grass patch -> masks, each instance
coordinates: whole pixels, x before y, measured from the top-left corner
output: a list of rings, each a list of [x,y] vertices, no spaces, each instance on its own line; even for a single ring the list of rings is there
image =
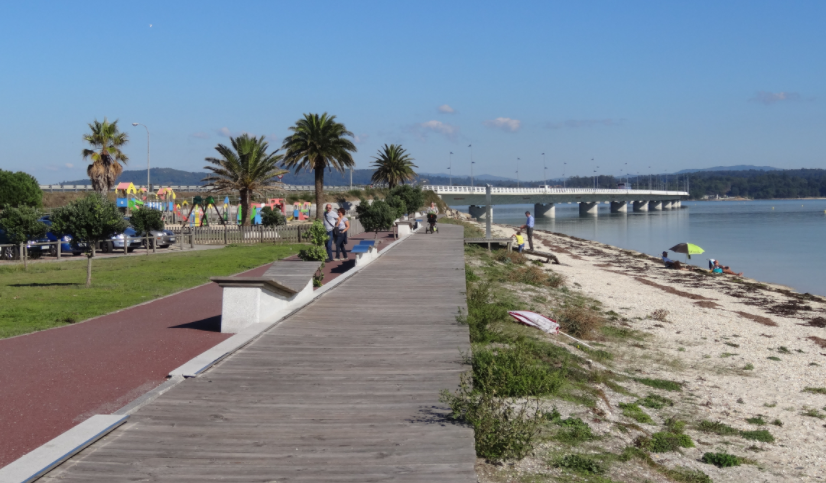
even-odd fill
[[[810,408],[805,408],[801,413],[801,415],[809,417],[811,417],[819,419],[826,419],[826,415],[825,415],[816,409]]]
[[[748,363],[741,369],[744,370],[752,370],[754,369],[754,365],[752,363]]]
[[[766,358],[769,360],[776,361],[780,361],[782,360],[778,357],[774,356],[770,356]]]
[[[583,303],[569,303],[556,312],[557,321],[560,325],[562,331],[567,333],[574,337],[590,339],[605,323],[605,319],[597,311]]]
[[[774,437],[770,434],[768,430],[757,430],[753,431],[741,431],[739,435],[745,439],[758,441],[770,443],[775,441]]]
[[[746,421],[747,423],[755,425],[766,425],[766,421],[761,417],[763,416],[758,415],[757,417],[747,418]]]
[[[674,405],[673,401],[667,398],[654,394],[648,394],[645,398],[639,399],[636,403],[642,406],[654,409],[661,409],[667,406],[672,406]]]
[[[651,437],[641,436],[635,440],[635,445],[640,448],[651,452],[660,453],[676,451],[681,448],[690,448],[694,447],[694,443],[688,435],[669,432],[658,432],[651,435]]]
[[[619,403],[619,406],[622,410],[623,415],[644,424],[654,424],[654,423],[650,416],[641,409],[637,404],[633,403]]]
[[[576,454],[571,454],[555,460],[550,464],[554,467],[567,469],[582,474],[601,474],[605,472],[604,466],[595,460],[585,456]]]
[[[671,391],[682,391],[682,384],[674,381],[666,380],[662,379],[642,378],[632,378],[637,382],[657,389],[661,389]]]
[[[783,422],[782,421],[778,419],[774,419],[771,423],[771,424],[776,426],[781,427],[783,426]]]
[[[507,274],[506,280],[513,282],[523,283],[531,285],[552,287],[557,288],[564,284],[564,277],[554,272],[545,271],[538,267],[534,266],[527,266],[518,268],[511,271]]]
[[[822,387],[807,387],[802,390],[802,392],[806,392],[808,393],[826,395],[826,388]]]
[[[734,348],[738,348],[740,347],[739,344],[728,342],[724,342],[724,344]]]
[[[741,459],[736,456],[725,453],[715,453],[707,452],[702,456],[701,461],[708,464],[711,464],[720,468],[738,466],[741,464]]]
[[[699,430],[707,433],[711,433],[719,435],[736,435],[740,433],[740,431],[719,421],[715,421],[715,422],[704,420],[697,425]]]
[[[5,266],[0,268],[0,339],[77,322],[125,308],[208,282],[211,276],[225,276],[247,270],[294,254],[306,245],[284,244],[257,244],[240,246],[229,246],[219,249],[146,256],[141,254],[93,261],[93,287],[85,289],[86,259],[56,263],[31,264],[27,272],[21,266]]]

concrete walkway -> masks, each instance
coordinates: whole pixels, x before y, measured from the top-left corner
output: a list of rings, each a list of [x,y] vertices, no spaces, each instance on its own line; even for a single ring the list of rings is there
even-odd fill
[[[438,402],[440,389],[455,389],[463,370],[459,351],[469,351],[468,328],[455,322],[458,309],[466,307],[462,228],[445,225],[437,235],[414,235],[304,309],[268,331],[264,335],[197,378],[183,382],[136,412],[124,425],[42,478],[41,482],[101,482],[140,481],[201,482],[208,481],[241,482],[335,481],[476,482],[473,431],[445,420],[446,408]]]

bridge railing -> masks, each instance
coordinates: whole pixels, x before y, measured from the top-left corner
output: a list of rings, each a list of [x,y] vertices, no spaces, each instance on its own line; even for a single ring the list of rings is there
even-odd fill
[[[579,194],[616,195],[620,194],[649,195],[660,195],[687,196],[688,192],[678,191],[646,190],[612,189],[566,188],[514,188],[492,187],[492,195],[516,195],[569,194]],[[460,194],[485,195],[485,187],[455,186],[448,186],[428,185],[421,187],[425,190],[431,190],[439,194]]]

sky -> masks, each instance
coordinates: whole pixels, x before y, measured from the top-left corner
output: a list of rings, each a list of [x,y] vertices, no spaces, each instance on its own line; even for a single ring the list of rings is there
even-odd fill
[[[474,172],[530,180],[576,175],[669,172],[683,169],[746,164],[791,168],[826,168],[826,1],[771,2],[609,2],[363,1],[169,2],[0,2],[0,169],[29,172],[43,184],[84,178],[88,161],[82,160],[83,136],[94,119],[115,119],[129,136],[127,169],[146,169],[147,131],[131,122],[145,123],[151,133],[151,165],[200,172],[217,144],[243,132],[266,137],[273,149],[279,148],[289,129],[304,113],[332,113],[355,135],[357,168],[367,168],[384,143],[403,144],[422,172],[470,175],[472,155]]]

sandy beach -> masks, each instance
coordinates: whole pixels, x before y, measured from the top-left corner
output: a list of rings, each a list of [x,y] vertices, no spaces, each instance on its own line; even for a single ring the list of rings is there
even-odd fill
[[[535,248],[555,253],[562,264],[544,266],[566,277],[567,285],[602,303],[602,312],[615,315],[615,324],[648,334],[644,342],[593,342],[615,355],[611,370],[633,377],[663,378],[683,383],[683,390],[673,407],[658,413],[649,411],[656,421],[674,415],[689,422],[687,432],[697,444],[695,448],[655,455],[655,460],[668,466],[681,466],[703,470],[715,481],[815,481],[826,478],[826,394],[806,388],[825,388],[826,380],[826,298],[797,293],[786,287],[733,276],[667,269],[658,258],[600,243],[537,230],[534,235]],[[588,420],[596,430],[606,433],[623,417],[617,405],[637,400],[604,387],[606,398],[600,402],[601,417]],[[701,421],[719,421],[740,430],[768,429],[776,440],[771,443],[701,432],[695,426]],[[707,451],[723,451],[751,458],[752,464],[720,469],[698,460]],[[516,464],[515,472],[545,472],[542,461],[529,457]],[[515,232],[514,227],[494,225],[495,236],[508,237]],[[581,407],[558,405],[560,412],[586,416]],[[630,388],[636,395],[650,392],[650,388],[632,382]],[[628,445],[634,438],[633,431],[626,435],[612,435]],[[638,475],[656,481],[670,481],[654,475]],[[748,272],[748,267],[732,267],[739,271]]]

